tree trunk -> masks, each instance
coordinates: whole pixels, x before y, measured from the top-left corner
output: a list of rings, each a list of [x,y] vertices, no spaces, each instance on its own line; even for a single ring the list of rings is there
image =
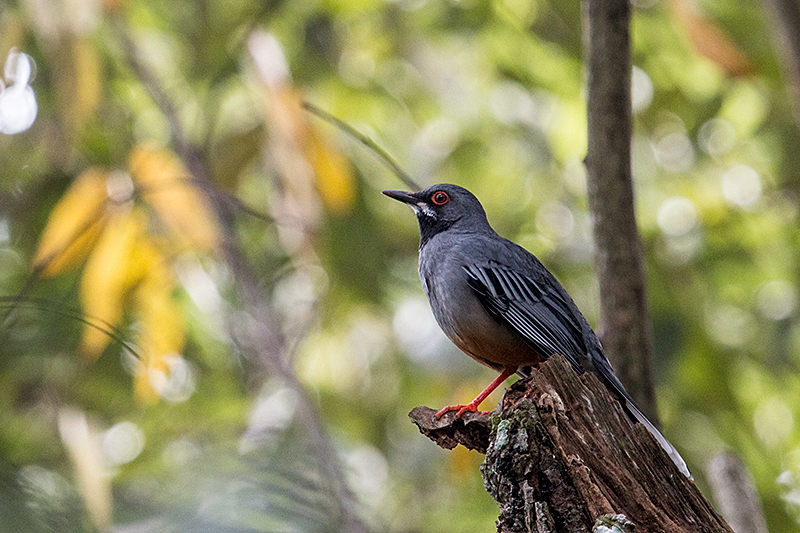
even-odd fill
[[[636,225],[630,155],[631,129],[631,102],[630,91],[631,69],[629,34],[630,7],[629,0],[584,0],[588,106],[588,151],[586,160],[587,172],[588,201],[593,222],[603,330],[601,337],[605,351],[617,374],[637,404],[652,422],[658,426],[658,420],[652,374],[652,336],[647,303],[641,240]]]
[[[450,412],[438,421],[433,419],[434,410],[419,405],[409,415],[422,433],[449,450],[459,443],[487,454],[481,469],[486,489],[498,502],[501,511],[497,526],[499,532],[574,533],[591,531],[598,525],[636,533],[659,532],[731,532],[730,528],[705,499],[691,480],[682,475],[648,431],[640,424],[632,425],[619,405],[592,374],[577,375],[561,356],[553,356],[529,379],[518,381],[506,391],[499,414],[483,415],[468,413],[457,421]]]
[[[733,531],[744,533],[768,533],[766,522],[763,513],[763,508],[756,489],[752,476],[745,465],[738,456],[731,452],[721,452],[714,456],[707,464],[705,469],[706,479],[711,488],[713,497],[722,514],[729,523]]]
[[[792,107],[796,125],[800,130],[800,2],[796,0],[762,0],[771,19],[772,24],[776,31],[772,32],[772,36],[774,43],[775,52],[782,64],[787,85],[787,89]]]

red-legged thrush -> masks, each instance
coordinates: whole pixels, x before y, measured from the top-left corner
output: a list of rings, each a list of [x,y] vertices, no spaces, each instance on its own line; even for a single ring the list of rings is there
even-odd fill
[[[447,406],[436,414],[437,418],[449,411],[458,410],[456,417],[467,411],[476,411],[481,402],[511,374],[529,375],[530,369],[554,354],[565,356],[578,374],[588,370],[595,374],[621,404],[632,421],[643,423],[685,476],[692,477],[681,455],[638,408],[614,372],[596,335],[567,292],[536,257],[518,245],[500,236],[491,228],[482,205],[474,195],[462,187],[450,184],[438,184],[418,192],[387,190],[383,194],[410,205],[416,213],[420,229],[419,274],[436,320],[449,339],[473,359],[502,373],[470,404]]]

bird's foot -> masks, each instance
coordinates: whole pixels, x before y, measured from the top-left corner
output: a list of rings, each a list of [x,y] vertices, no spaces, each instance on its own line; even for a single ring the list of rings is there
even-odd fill
[[[490,414],[492,411],[478,411],[478,403],[473,401],[468,404],[462,404],[450,405],[443,408],[435,414],[434,418],[438,420],[446,413],[452,411],[457,411],[455,418],[457,419],[467,412],[474,412],[481,415]]]

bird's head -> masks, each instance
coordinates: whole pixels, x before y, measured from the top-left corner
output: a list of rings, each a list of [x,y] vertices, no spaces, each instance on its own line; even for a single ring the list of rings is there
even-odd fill
[[[452,184],[437,184],[417,192],[409,192],[393,190],[386,190],[382,192],[389,197],[408,204],[416,213],[419,224],[421,237],[421,246],[438,233],[450,230],[471,231],[488,227],[488,223],[484,209],[476,197],[466,189]]]

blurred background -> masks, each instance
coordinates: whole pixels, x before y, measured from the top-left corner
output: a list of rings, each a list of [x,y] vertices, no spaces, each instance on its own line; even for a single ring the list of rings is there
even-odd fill
[[[600,328],[591,234],[585,194],[586,125],[580,3],[549,0],[5,0],[0,12],[0,252],[0,530],[20,532],[347,531],[458,532],[493,530],[498,508],[483,489],[477,452],[441,450],[417,432],[406,415],[418,403],[436,407],[471,399],[495,375],[458,352],[436,327],[416,275],[418,228],[410,209],[379,194],[381,189],[406,187],[366,146],[302,109],[305,100],[347,122],[387,151],[421,186],[448,181],[468,187],[481,199],[496,230],[539,256],[567,288],[591,323]],[[657,393],[664,432],[681,451],[707,495],[703,466],[723,449],[738,452],[753,474],[772,533],[796,531],[800,522],[800,404],[800,259],[800,138],[779,30],[761,3],[726,0],[635,0],[633,19],[633,165],[655,332]]]

